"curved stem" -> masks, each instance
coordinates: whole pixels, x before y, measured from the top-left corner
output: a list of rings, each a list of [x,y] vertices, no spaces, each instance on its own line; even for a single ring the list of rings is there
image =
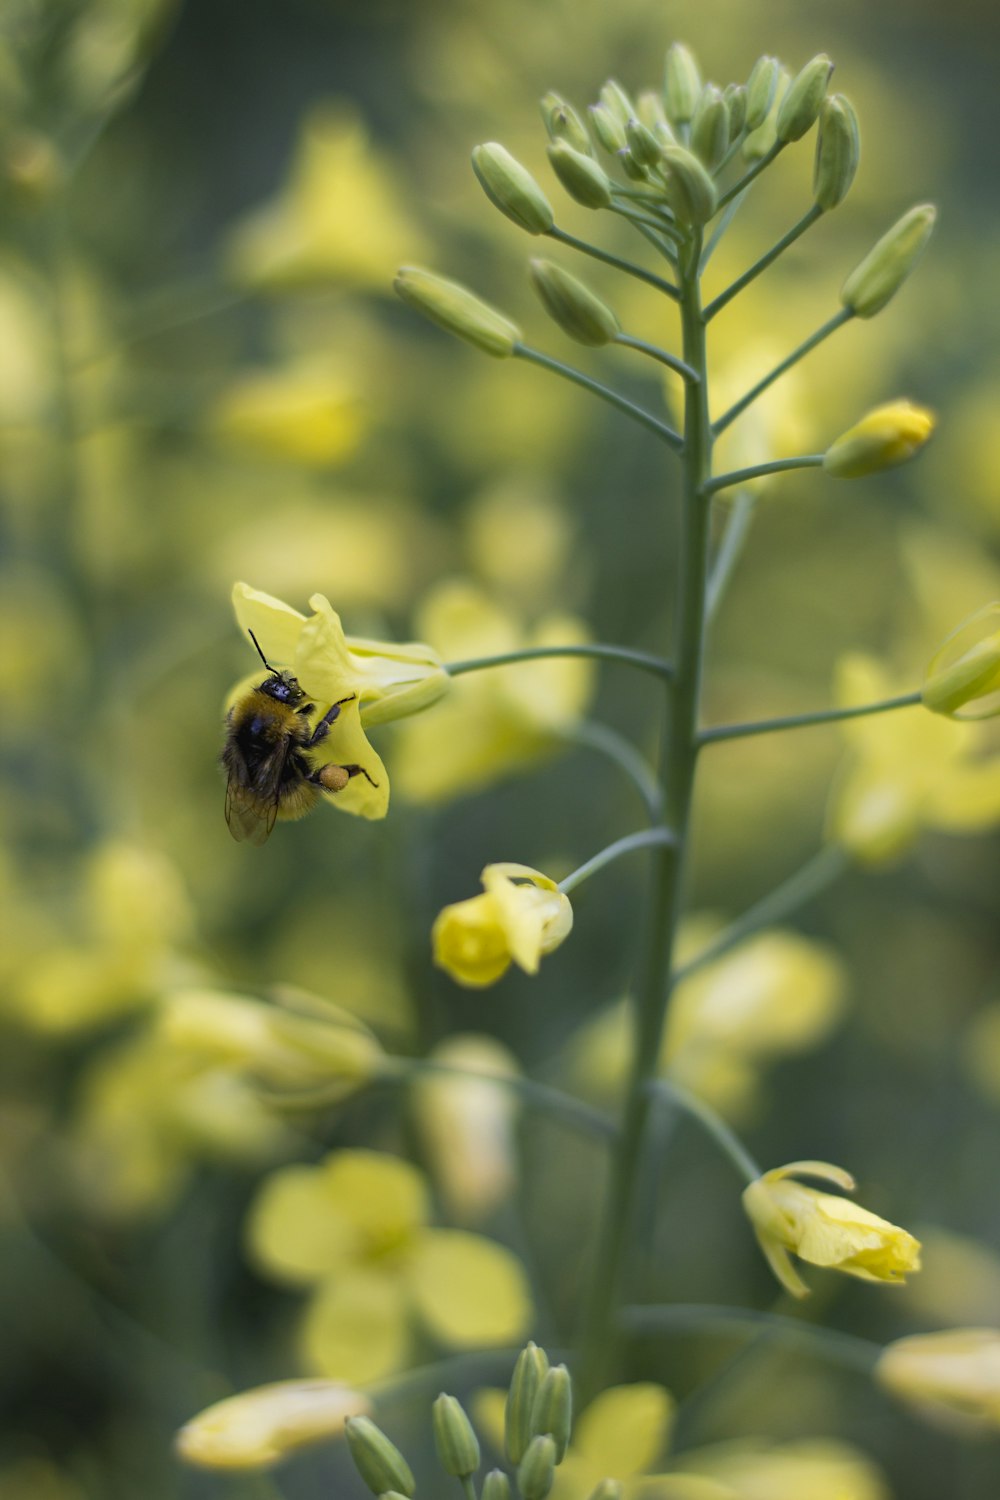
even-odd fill
[[[736,497],[721,541],[711,567],[706,608],[708,620],[713,620],[721,604],[748,537],[756,508],[756,496],[750,492],[744,492]]]
[[[828,337],[852,318],[854,314],[848,308],[843,308],[799,346],[716,421],[713,427],[714,434],[718,436],[772,384]]]
[[[756,1181],[762,1174],[762,1169],[721,1115],[696,1095],[667,1079],[658,1078],[651,1082],[650,1089],[657,1097],[675,1104],[696,1120],[719,1147],[746,1183]]]
[[[668,680],[674,673],[671,663],[655,654],[608,644],[589,643],[525,648],[490,656],[443,663],[443,670],[453,677],[477,671],[540,659],[571,657],[580,657],[615,661],[638,667]]]
[[[718,245],[745,199],[745,193],[741,193],[730,200],[718,220],[706,245],[701,258],[701,272],[706,269]]]
[[[700,375],[682,360],[657,346],[624,333],[620,333],[614,339],[615,343],[643,353],[663,364],[690,382],[697,384],[700,380]]]
[[[676,302],[679,297],[679,291],[674,284],[646,269],[601,249],[554,226],[547,232],[547,236],[592,258],[622,271],[636,279],[654,287]]]
[[[796,456],[772,461],[723,474],[707,482],[702,493],[712,495],[722,490],[746,483],[752,480],[783,472],[811,468],[821,467],[824,460],[824,454]]]
[[[716,211],[722,209],[734,198],[745,191],[760,173],[764,171],[778,155],[783,148],[784,143],[776,142],[768,152],[762,157],[745,173],[743,177],[719,198]]]
[[[658,822],[662,815],[662,797],[658,781],[651,767],[639,750],[624,736],[610,726],[597,721],[582,720],[567,727],[560,735],[568,744],[594,750],[616,763],[631,779],[642,799],[651,823]]]
[[[514,356],[538,365],[584,388],[624,413],[662,439],[676,452],[682,451],[683,443],[682,437],[666,424],[616,392],[581,372],[523,344],[514,344]]]
[[[725,955],[740,943],[761,929],[783,920],[828,887],[849,867],[850,861],[846,852],[837,845],[829,845],[820,850],[787,880],[746,911],[693,958],[678,968],[673,975],[675,984]]]
[[[676,844],[676,837],[672,830],[663,826],[636,832],[614,842],[587,861],[559,883],[559,890],[567,895],[596,873],[623,856],[636,850],[650,847],[673,848]]]
[[[878,1343],[859,1336],[809,1323],[802,1319],[761,1310],[710,1304],[661,1304],[646,1306],[628,1306],[621,1311],[621,1325],[629,1334],[643,1336],[688,1329],[715,1333],[727,1337],[735,1333],[753,1333],[765,1327],[790,1338],[814,1343],[818,1351],[831,1361],[870,1375],[883,1348]]]
[[[797,223],[746,271],[708,305],[704,313],[706,321],[711,321],[729,302],[762,273],[823,215],[823,209],[815,203]]]
[[[451,1065],[428,1059],[395,1059],[396,1066],[388,1078],[404,1083],[423,1076],[462,1081],[476,1081],[506,1089],[540,1110],[567,1124],[603,1139],[612,1139],[617,1133],[615,1122],[608,1116],[579,1099],[520,1074],[503,1074]]]
[[[700,745],[704,745],[802,727],[833,723],[919,705],[923,699],[919,689],[906,694],[869,704],[853,707],[824,710],[739,724],[716,726],[703,730],[698,737]]]

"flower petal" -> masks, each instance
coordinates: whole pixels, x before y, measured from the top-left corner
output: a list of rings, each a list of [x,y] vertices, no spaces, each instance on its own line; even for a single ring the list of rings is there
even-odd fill
[[[423,1232],[411,1268],[411,1289],[422,1319],[436,1338],[450,1347],[461,1348],[501,1344],[517,1340],[527,1331],[533,1312],[526,1276],[520,1262],[507,1248],[475,1234],[439,1228]]]
[[[328,1157],[320,1170],[325,1198],[344,1222],[354,1229],[365,1254],[382,1254],[408,1241],[425,1224],[429,1211],[427,1186],[421,1173],[405,1159],[380,1152],[359,1149],[338,1151]]]
[[[340,791],[323,793],[323,799],[339,809],[367,819],[381,819],[387,814],[390,792],[388,773],[383,762],[368,740],[360,719],[358,698],[343,705],[319,751],[313,758],[318,768],[324,765],[360,766],[369,774],[355,773]],[[325,706],[321,703],[316,706],[322,711]]]
[[[242,582],[238,582],[233,587],[232,600],[237,620],[243,632],[253,632],[268,662],[277,667],[289,667],[295,659],[297,645],[305,620],[304,616],[281,601]]]
[[[340,1437],[346,1417],[371,1413],[370,1399],[342,1383],[325,1380],[287,1380],[250,1389],[216,1403],[199,1413],[181,1428],[176,1439],[177,1452],[185,1461],[203,1468],[237,1470],[266,1468],[307,1444]]]
[[[331,1199],[322,1169],[305,1166],[291,1166],[271,1174],[266,1180],[252,1207],[247,1230],[252,1257],[269,1275],[294,1285],[306,1285],[327,1276],[358,1253],[361,1238],[358,1230]]]
[[[330,1378],[362,1386],[391,1374],[405,1364],[410,1346],[405,1283],[391,1273],[357,1268],[321,1284],[310,1303],[300,1331],[300,1347],[307,1366]]]
[[[620,1479],[643,1473],[653,1465],[667,1447],[674,1418],[675,1402],[669,1391],[655,1383],[638,1383],[610,1388],[595,1398],[578,1417],[574,1425],[572,1449],[596,1469]]]

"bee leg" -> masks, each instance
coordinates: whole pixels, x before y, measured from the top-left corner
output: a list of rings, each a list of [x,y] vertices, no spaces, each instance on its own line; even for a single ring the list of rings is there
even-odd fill
[[[357,695],[353,693],[333,704],[320,721],[316,725],[311,737],[306,743],[306,748],[312,748],[321,743],[328,735],[330,726],[338,717],[342,705],[353,700]]]
[[[308,779],[326,791],[335,793],[342,790],[355,775],[362,774],[374,788],[378,786],[365,768],[357,764],[340,765],[331,763],[313,772]]]

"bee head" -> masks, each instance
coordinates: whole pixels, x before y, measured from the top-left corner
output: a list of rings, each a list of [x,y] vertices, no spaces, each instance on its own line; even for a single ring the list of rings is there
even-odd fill
[[[306,696],[298,683],[297,679],[286,671],[277,671],[260,684],[258,690],[270,696],[279,702],[287,704],[293,707],[297,706]]]

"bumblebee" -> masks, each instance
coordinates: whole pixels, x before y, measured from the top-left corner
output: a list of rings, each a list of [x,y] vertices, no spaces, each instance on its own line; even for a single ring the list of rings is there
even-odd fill
[[[359,764],[312,766],[307,754],[324,742],[343,705],[356,697],[353,693],[333,704],[315,724],[310,721],[317,708],[290,673],[271,668],[252,632],[248,633],[269,675],[235,704],[226,714],[226,739],[220,760],[227,775],[225,818],[233,838],[259,845],[267,840],[277,819],[297,820],[313,808],[323,791],[340,792],[355,775],[364,775],[373,786],[378,785]]]

